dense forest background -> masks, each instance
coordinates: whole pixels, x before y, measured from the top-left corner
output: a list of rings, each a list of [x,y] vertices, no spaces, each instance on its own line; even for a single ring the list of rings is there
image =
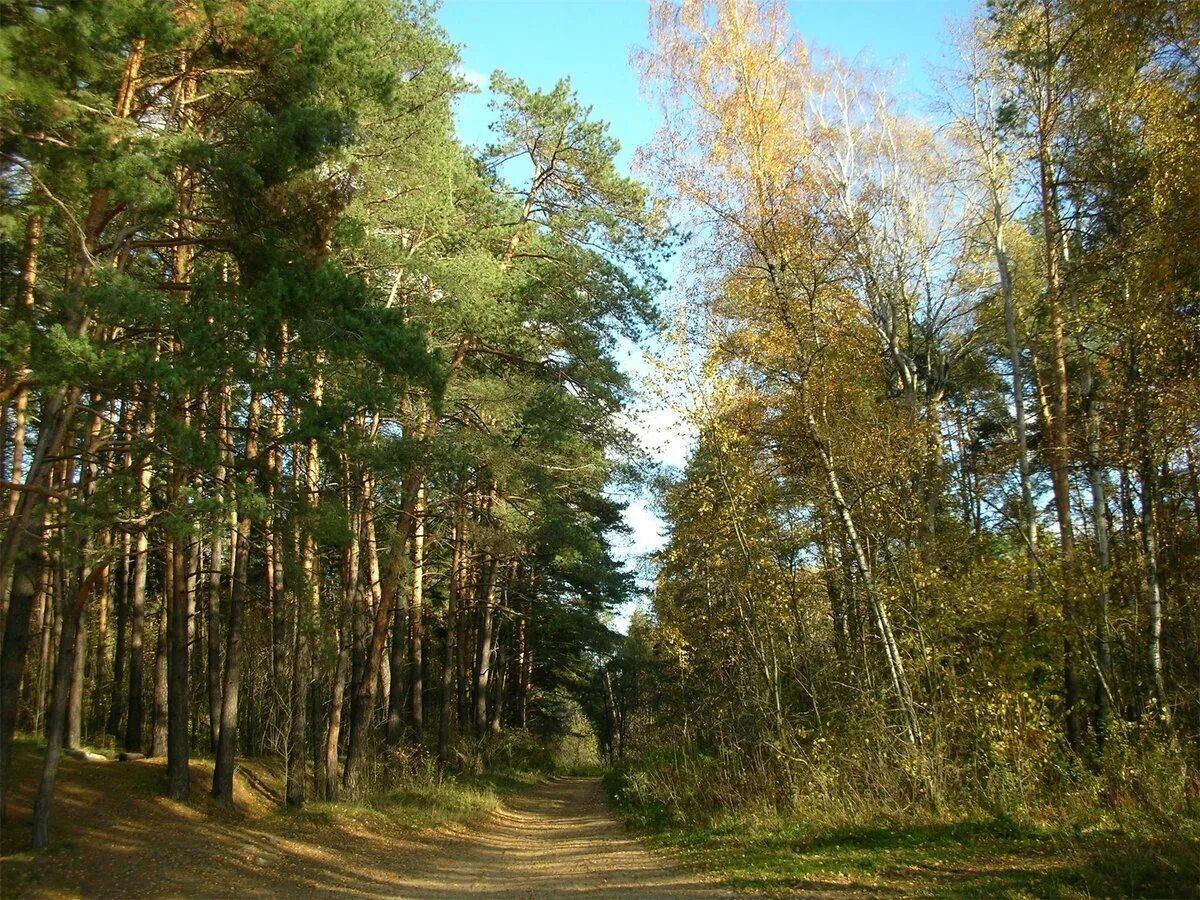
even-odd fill
[[[684,471],[660,485],[670,542],[660,555],[652,618],[639,620],[609,669],[617,699],[619,747],[649,755],[628,764],[620,791],[648,819],[688,822],[745,805],[846,817],[976,809],[1069,818],[1068,808],[1146,813],[1161,836],[1196,814],[1200,705],[1200,495],[1197,469],[1200,265],[1200,16],[1195,3],[992,0],[949,36],[955,51],[927,115],[889,92],[889,74],[809,49],[790,26],[783,3],[656,3],[649,48],[637,57],[666,125],[643,159],[646,172],[693,235],[680,281],[684,300],[669,329],[678,351],[663,367],[679,388],[671,401],[699,436]]]
[[[564,83],[543,93],[497,73],[495,143],[475,155],[454,138],[450,104],[468,87],[456,72],[456,53],[424,4],[339,0],[328,2],[4,4],[3,419],[6,508],[2,571],[5,623],[0,682],[4,771],[19,727],[47,736],[33,843],[44,844],[60,747],[112,742],[130,752],[166,756],[171,797],[188,795],[189,754],[215,754],[212,795],[230,804],[235,756],[273,754],[287,761],[287,805],[369,789],[395,746],[424,746],[442,769],[477,765],[483,736],[536,724],[543,735],[569,726],[592,687],[592,660],[611,651],[617,636],[604,623],[632,585],[608,548],[621,511],[604,491],[621,473],[628,437],[616,420],[628,393],[613,348],[653,322],[654,259],[667,234],[644,189],[614,170],[615,143]]]
[[[1200,326],[1200,9],[1175,1],[992,0],[950,36],[956,53],[927,114],[889,91],[889,74],[807,48],[779,3],[720,0],[652,4],[649,47],[635,57],[665,124],[631,180],[614,165],[618,144],[564,81],[547,91],[495,74],[493,144],[474,150],[455,137],[452,103],[469,88],[429,5],[387,0],[249,0],[233,3],[100,1],[0,5],[0,236],[3,547],[0,557],[0,771],[5,798],[17,732],[45,739],[32,843],[46,846],[60,752],[90,746],[165,758],[170,797],[188,797],[192,757],[213,757],[212,796],[230,806],[239,755],[283,760],[287,806],[370,794],[398,773],[434,779],[548,751],[570,735],[594,738],[622,807],[644,822],[694,822],[742,809],[852,816],[1117,809],[1146,817],[1175,840],[1200,806]],[[626,428],[632,391],[618,349],[656,333],[668,349],[654,384],[697,437],[683,471],[652,471]],[[649,606],[623,637],[610,624],[638,587],[610,545],[623,526],[614,488],[652,482],[668,529]],[[661,315],[662,264],[682,239],[673,313]]]

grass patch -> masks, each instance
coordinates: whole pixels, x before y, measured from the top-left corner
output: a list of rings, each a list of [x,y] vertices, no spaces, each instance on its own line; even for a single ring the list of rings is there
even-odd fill
[[[507,772],[475,776],[464,775],[429,781],[414,779],[385,792],[352,802],[309,802],[300,812],[280,813],[312,823],[331,824],[353,822],[375,828],[394,827],[416,831],[462,825],[469,826],[479,824],[501,809],[506,796],[536,781],[536,776],[527,773]]]
[[[880,821],[863,824],[829,824],[795,817],[727,815],[702,823],[681,822],[666,809],[633,805],[620,790],[620,775],[607,777],[610,793],[629,824],[655,845],[681,857],[690,864],[720,876],[732,887],[778,897],[807,892],[934,897],[1078,898],[1100,896],[1200,897],[1200,832],[1191,831],[1128,830],[1021,823],[1007,817],[937,821]]]
[[[966,822],[842,828],[825,831],[811,824],[757,824],[730,822],[706,827],[667,827],[649,835],[655,844],[678,853],[690,863],[723,876],[734,887],[780,896],[799,891],[859,890],[927,897],[1040,897],[1139,896],[1168,897],[1200,896],[1200,888],[1181,854],[1188,850],[1165,840],[1134,840],[1119,834],[1096,834],[1074,840],[1032,828],[1014,832],[1007,823]]]

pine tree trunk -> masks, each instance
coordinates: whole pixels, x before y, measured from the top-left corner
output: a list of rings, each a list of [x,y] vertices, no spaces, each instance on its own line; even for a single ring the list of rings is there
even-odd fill
[[[444,773],[448,767],[452,717],[454,712],[454,702],[459,608],[462,596],[465,535],[465,486],[460,475],[454,511],[451,556],[451,565],[445,623],[437,757],[439,770]]]
[[[319,786],[321,794],[326,801],[337,801],[339,793],[338,757],[346,684],[350,673],[353,638],[353,619],[356,595],[358,591],[359,547],[357,529],[353,529],[350,543],[346,549],[344,591],[342,607],[339,617],[338,642],[338,656],[332,685],[329,723],[324,744],[324,784]]]
[[[414,521],[411,556],[412,564],[412,577],[409,610],[409,704],[411,732],[414,742],[420,746],[424,736],[423,662],[424,626],[423,592],[424,578],[425,496],[425,485],[423,480],[418,486],[413,508]]]
[[[286,730],[288,719],[289,674],[287,667],[287,611],[284,562],[284,539],[279,513],[283,498],[283,476],[282,443],[284,428],[284,398],[281,390],[272,392],[270,403],[270,447],[267,454],[268,475],[267,494],[267,515],[264,540],[267,558],[266,562],[271,609],[272,702],[271,709],[275,743],[286,753]],[[280,371],[286,363],[288,354],[288,330],[285,322],[280,328],[280,341],[275,360],[275,367],[278,377],[282,377]]]
[[[26,224],[26,239],[22,257],[21,276],[21,314],[28,321],[32,321],[36,296],[35,292],[43,226],[41,213],[33,213]],[[25,451],[27,423],[28,390],[23,384],[16,388],[13,402],[14,418],[12,442],[12,461],[8,479],[14,486],[20,484],[24,475]],[[16,514],[20,493],[15,487],[10,492],[7,507],[7,514],[10,519]],[[4,603],[3,612],[7,612],[7,591],[3,590],[4,585],[0,579],[0,602]]]
[[[219,693],[220,698],[212,791],[213,798],[228,807],[233,806],[233,786],[238,728],[241,647],[246,592],[249,575],[249,562],[252,521],[250,511],[242,508],[239,512],[234,555],[233,577],[231,581],[224,664]],[[257,460],[260,401],[255,392],[250,398],[246,427],[245,458],[251,468]],[[219,590],[220,566],[214,564],[215,579]],[[260,353],[257,361],[260,372],[265,362],[265,355]],[[210,607],[219,617],[219,604],[210,600]]]
[[[363,513],[367,516],[368,544],[368,557],[373,585],[379,585],[362,679],[354,699],[343,780],[344,787],[352,788],[356,785],[359,772],[365,756],[367,738],[374,709],[377,685],[380,677],[384,650],[391,623],[400,578],[404,568],[405,555],[403,549],[411,538],[411,528],[416,524],[408,508],[402,509],[400,533],[396,535],[396,548],[391,558],[387,577],[381,581],[375,549],[372,488],[368,487]],[[406,478],[402,490],[402,497],[411,498],[415,496],[416,485],[423,479],[423,473],[415,473]],[[406,505],[412,502],[406,499]]]
[[[209,547],[209,566],[206,595],[206,617],[207,683],[211,749],[217,754],[223,711],[222,694],[223,690],[220,622],[221,618],[220,603],[225,542],[223,528],[214,528]],[[229,392],[228,386],[224,386],[219,391],[211,433],[220,449],[213,472],[216,488],[214,500],[220,506],[224,501],[223,486],[229,470],[227,452],[227,419]],[[242,533],[242,522],[238,520],[237,531]],[[244,536],[249,539],[248,527]],[[231,595],[236,588],[231,584]]]
[[[36,445],[23,490],[10,517],[0,556],[0,596],[11,597],[0,652],[0,814],[2,818],[8,789],[8,776],[20,691],[28,647],[30,619],[37,580],[31,569],[37,565],[39,543],[43,537],[48,486],[52,470],[68,444],[81,391],[76,386],[56,390],[45,400]],[[71,286],[85,283],[104,226],[111,189],[100,188],[93,191],[84,223],[81,250],[71,261],[66,282]],[[112,112],[118,120],[130,117],[144,50],[144,41],[140,37],[131,41]],[[70,338],[87,338],[92,323],[83,309],[75,306],[68,311],[63,329]],[[9,592],[10,580],[22,580],[23,588]],[[113,147],[120,138],[115,131],[109,142]]]
[[[516,621],[516,655],[515,659],[517,696],[517,719],[519,727],[523,729],[527,727],[527,704],[528,698],[526,678],[526,665],[528,654],[527,639],[528,615],[523,612]]]
[[[68,704],[78,647],[77,635],[80,618],[90,588],[104,568],[96,568],[79,586],[73,598],[63,596],[59,614],[63,623],[54,674],[52,695],[48,717],[47,740],[40,783],[34,804],[33,832],[31,845],[33,849],[44,849],[48,845],[51,804],[63,743],[68,727]]]
[[[406,610],[403,604],[397,603],[394,605],[388,668],[390,689],[386,691],[386,700],[387,716],[385,728],[385,741],[389,747],[399,745],[404,729],[404,708],[406,694],[402,687],[405,664],[406,644]]]
[[[305,798],[306,737],[307,725],[306,717],[309,688],[312,679],[311,634],[320,611],[320,575],[317,556],[318,550],[312,528],[306,528],[302,538],[301,566],[308,594],[306,600],[297,604],[295,643],[295,656],[293,660],[292,689],[291,738],[287,760],[286,801],[288,808],[295,809],[303,805]],[[319,446],[315,438],[307,442],[304,471],[305,506],[308,511],[316,511],[320,501],[320,467]],[[323,361],[319,353],[316,360],[318,370],[313,381],[311,399],[313,405],[320,407],[323,395],[323,383],[320,368]]]
[[[0,593],[9,589],[9,605],[0,652],[0,814],[6,806],[12,746],[19,708],[20,689],[24,674],[30,634],[30,623],[34,600],[37,595],[39,546],[43,538],[52,472],[57,463],[57,457],[66,445],[74,418],[73,411],[79,396],[78,390],[68,390],[65,395],[52,398],[45,405],[29,475],[18,502],[16,514],[10,520],[3,550],[3,568],[0,572]]]
[[[165,757],[167,753],[167,635],[168,629],[166,596],[169,591],[172,578],[169,566],[163,573],[164,585],[164,595],[160,610],[155,652],[152,704],[151,738],[149,756],[153,758]]]
[[[34,621],[38,623],[39,630],[38,673],[35,685],[34,699],[35,711],[34,722],[36,731],[44,734],[44,715],[49,705],[49,700],[52,689],[52,680],[54,648],[52,640],[55,627],[55,603],[53,599],[53,569],[48,548],[44,547],[40,555],[41,575],[39,582],[37,604]]]
[[[172,535],[167,542],[167,563],[172,567],[171,590],[166,596],[167,604],[166,666],[167,670],[167,707],[166,724],[168,797],[175,800],[186,800],[189,792],[189,704],[187,571],[184,536]],[[172,497],[177,495],[168,488],[169,504],[174,508]]]
[[[477,600],[478,622],[473,691],[474,701],[474,724],[477,735],[482,736],[486,730],[488,722],[488,698],[491,681],[491,665],[494,616],[496,561],[490,554],[483,566],[485,573],[478,587]]]
[[[129,624],[131,568],[130,563],[132,542],[129,531],[122,531],[115,599],[116,624],[110,702],[105,731],[116,740],[121,740],[123,734],[121,726],[125,715],[125,663]],[[122,430],[127,436],[130,432],[127,427]]]
[[[73,627],[75,646],[72,653],[72,667],[70,671],[70,678],[67,707],[67,719],[65,740],[67,748],[76,749],[81,748],[82,736],[82,714],[87,637],[86,616],[83,610],[80,610]],[[68,624],[64,621],[64,628]]]
[[[144,723],[144,659],[145,607],[150,555],[149,551],[151,467],[146,452],[141,452],[138,457],[135,485],[136,496],[137,528],[134,546],[130,607],[130,662],[128,692],[128,710],[124,746],[128,752],[141,752]],[[143,389],[139,412],[144,415],[144,441],[153,440],[155,429],[155,411],[154,402],[155,386],[151,384]]]

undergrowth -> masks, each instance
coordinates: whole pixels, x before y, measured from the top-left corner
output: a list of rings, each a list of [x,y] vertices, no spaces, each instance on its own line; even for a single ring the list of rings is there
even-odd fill
[[[617,808],[633,829],[695,865],[723,876],[735,887],[780,895],[801,891],[898,891],[909,896],[1052,897],[1114,896],[1200,897],[1200,786],[1183,750],[1126,734],[1091,764],[1054,758],[1038,773],[968,772],[946,760],[896,759],[891,766],[870,769],[842,753],[826,751],[771,764],[744,754],[707,754],[677,749],[630,757],[607,772],[606,783]]]

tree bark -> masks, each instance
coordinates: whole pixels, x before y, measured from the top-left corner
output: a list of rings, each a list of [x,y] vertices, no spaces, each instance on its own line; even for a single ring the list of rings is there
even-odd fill
[[[807,414],[807,423],[811,438],[817,449],[829,487],[831,498],[841,520],[848,540],[854,552],[854,557],[885,652],[890,676],[904,715],[907,736],[912,746],[920,746],[922,742],[921,731],[914,701],[910,691],[901,656],[886,606],[875,585],[872,568],[843,494],[831,454],[820,434],[813,414],[810,410]]]
[[[222,527],[215,527],[211,536],[209,550],[209,565],[206,595],[206,616],[207,684],[209,707],[210,745],[213,752],[218,755],[219,736],[223,718],[223,689],[220,623],[221,619],[220,600],[221,596],[225,538]],[[214,499],[218,506],[224,504],[224,485],[229,469],[227,465],[227,417],[229,389],[226,384],[219,390],[211,433],[219,447],[217,462],[213,471],[214,481],[217,486]],[[240,537],[244,531],[240,518],[236,528]],[[244,537],[248,540],[249,531],[247,526]],[[237,589],[231,584],[231,595]]]
[[[418,746],[424,738],[423,691],[423,660],[424,626],[423,592],[424,574],[425,504],[425,485],[423,480],[418,486],[413,508],[414,523],[411,549],[412,577],[409,607],[409,704],[409,713],[412,738]]]
[[[451,567],[445,623],[445,630],[437,756],[439,771],[445,772],[449,762],[449,749],[456,665],[457,622],[463,581],[463,573],[465,525],[465,488],[461,476],[458,485],[453,524]]]
[[[2,818],[8,787],[8,776],[20,691],[28,646],[30,621],[37,577],[29,570],[37,564],[39,542],[43,539],[46,498],[51,472],[68,443],[81,390],[75,386],[68,386],[54,391],[45,401],[36,444],[23,491],[9,520],[0,557],[0,596],[11,596],[0,653],[0,814]],[[105,223],[111,189],[98,187],[91,194],[88,211],[83,223],[83,250],[71,263],[66,282],[74,286],[85,282]],[[140,37],[131,42],[116,95],[113,112],[115,119],[129,118],[145,45]],[[64,331],[73,338],[87,338],[92,323],[86,311],[75,304],[67,313]],[[23,580],[24,587],[9,594],[9,582],[14,578]],[[114,147],[120,138],[115,131],[108,144]]]
[[[1150,679],[1150,697],[1158,714],[1166,721],[1170,721],[1170,713],[1166,698],[1162,656],[1162,629],[1163,607],[1158,555],[1157,527],[1158,473],[1148,451],[1143,449],[1140,460],[1141,503],[1142,507],[1141,532],[1148,607],[1148,629],[1147,660]]]
[[[489,553],[482,566],[484,573],[477,588],[477,612],[478,622],[473,691],[474,699],[474,723],[477,735],[482,736],[487,728],[488,696],[492,671],[491,663],[494,616],[496,561]]]
[[[115,597],[116,622],[110,703],[105,732],[120,741],[123,733],[121,728],[125,713],[125,663],[129,624],[130,586],[131,577],[130,564],[132,541],[128,530],[121,533],[121,545]]]
[[[47,740],[40,783],[34,804],[34,819],[31,845],[33,849],[43,849],[48,845],[50,812],[57,772],[67,725],[68,699],[78,645],[76,637],[81,614],[92,586],[105,570],[103,565],[91,571],[78,587],[73,597],[62,597],[61,608],[62,630],[54,673],[53,690],[48,719]]]
[[[151,740],[149,754],[151,758],[164,757],[167,753],[167,635],[168,627],[166,594],[170,589],[169,585],[172,577],[169,568],[163,573],[164,585],[164,595],[160,610],[155,651],[151,732]]]
[[[185,551],[186,535],[171,535],[167,542],[167,563],[172,567],[171,589],[167,596],[167,634],[166,639],[167,661],[167,764],[168,796],[175,800],[186,800],[189,792],[190,775],[189,771],[190,741],[188,715],[189,711],[188,626],[187,569]],[[179,474],[168,476],[178,479]],[[176,504],[169,499],[173,509]],[[169,496],[175,493],[168,489]]]
[[[128,714],[124,743],[125,751],[140,752],[142,748],[143,723],[144,661],[145,604],[149,562],[149,526],[151,470],[146,454],[139,455],[136,483],[137,509],[139,522],[134,547],[130,608],[131,629],[130,640],[130,662],[128,692]],[[144,391],[145,401],[142,405],[145,415],[145,436],[147,441],[153,437],[155,417],[153,401],[153,385]]]
[[[82,715],[85,663],[87,643],[86,611],[80,610],[73,627],[75,646],[72,655],[72,666],[70,674],[67,709],[66,746],[72,749],[80,749],[82,740]]]
[[[1087,416],[1088,452],[1087,462],[1091,496],[1093,526],[1095,535],[1097,564],[1100,580],[1097,591],[1096,660],[1100,682],[1096,694],[1096,732],[1098,744],[1102,748],[1112,715],[1114,677],[1109,624],[1109,583],[1111,564],[1109,538],[1106,477],[1100,460],[1101,438],[1101,421],[1098,396],[1098,386],[1090,365],[1084,372],[1083,394]]]
[[[310,634],[320,610],[320,577],[315,536],[311,527],[306,528],[302,538],[301,566],[308,595],[306,599],[297,604],[295,643],[295,655],[293,660],[291,725],[286,780],[286,801],[288,808],[295,809],[303,805],[305,799],[306,737],[306,710],[312,674]],[[307,442],[304,471],[305,507],[314,514],[320,504],[320,459],[318,441],[314,437]],[[310,398],[315,407],[322,405],[323,383],[320,367],[323,361],[318,353]]]
[[[1039,187],[1044,239],[1043,243],[1047,301],[1049,309],[1053,386],[1048,427],[1050,440],[1049,457],[1052,485],[1062,553],[1063,673],[1066,732],[1069,745],[1078,751],[1082,741],[1080,694],[1076,669],[1076,651],[1072,629],[1075,619],[1073,593],[1075,547],[1070,502],[1070,444],[1068,419],[1070,398],[1060,266],[1062,248],[1057,196],[1057,185],[1053,168],[1051,145],[1057,112],[1057,101],[1053,76],[1057,53],[1054,47],[1050,1],[1042,0],[1046,63],[1043,73],[1044,92],[1040,100],[1037,126]]]
[[[252,523],[250,511],[244,508],[239,511],[233,577],[230,587],[229,618],[227,623],[224,668],[219,692],[220,702],[212,791],[213,798],[228,807],[233,806],[233,785],[238,727],[241,645],[247,584],[249,573],[250,542]],[[258,393],[251,393],[247,418],[245,458],[252,469],[257,462],[260,403]],[[218,564],[214,569],[219,590],[220,568]],[[258,361],[260,372],[265,359],[261,352]],[[211,604],[219,612],[219,604]]]
[[[400,603],[394,604],[388,671],[389,675],[389,689],[386,696],[387,717],[384,737],[388,746],[395,746],[399,744],[404,730],[404,706],[407,698],[406,693],[402,688],[405,667],[406,645],[406,607]]]
[[[368,547],[368,562],[374,591],[378,592],[364,667],[363,675],[354,698],[343,778],[343,785],[348,788],[354,788],[366,751],[366,743],[374,708],[384,649],[391,622],[399,581],[404,568],[405,555],[403,549],[411,537],[411,530],[415,523],[408,506],[415,495],[416,485],[420,479],[410,475],[405,481],[402,492],[407,502],[401,513],[401,524],[386,579],[380,579],[375,537],[374,504],[370,485],[364,504],[364,513],[367,517]]]

